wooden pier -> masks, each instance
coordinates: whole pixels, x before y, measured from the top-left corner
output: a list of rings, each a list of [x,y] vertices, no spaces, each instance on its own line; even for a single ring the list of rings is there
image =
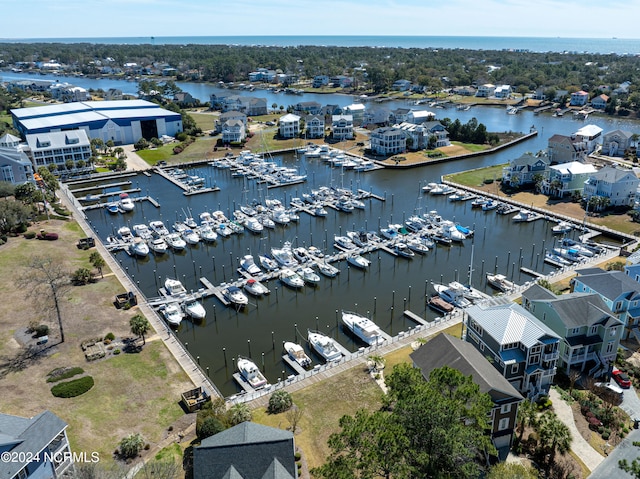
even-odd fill
[[[301,375],[306,373],[307,371],[295,361],[291,359],[289,355],[287,354],[286,354],[282,356],[282,358],[287,364],[289,366],[298,374]]]
[[[520,267],[520,271],[521,271],[527,274],[536,278],[544,278],[546,275],[542,273],[540,273],[534,270],[524,267]]]
[[[427,326],[429,325],[429,322],[424,319],[416,314],[406,309],[403,313],[404,315],[415,322],[420,325]]]
[[[80,188],[72,190],[73,194],[100,189],[112,188],[127,185],[131,185],[133,181],[127,180],[129,181],[124,181],[113,183],[97,185],[89,187]],[[112,196],[112,193],[108,194]],[[97,196],[99,195],[94,195]]]
[[[86,196],[77,198],[80,201],[98,201],[104,198],[112,197],[117,196],[124,193],[128,194],[141,192],[141,188],[135,188],[133,189],[125,190],[121,190],[113,192],[99,194]],[[127,184],[126,182],[122,184]],[[132,198],[134,201],[136,199]],[[88,206],[84,208],[89,208]]]

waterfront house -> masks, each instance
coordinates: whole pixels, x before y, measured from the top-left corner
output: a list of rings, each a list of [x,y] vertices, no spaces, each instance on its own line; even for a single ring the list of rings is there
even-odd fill
[[[331,86],[335,88],[347,88],[352,86],[353,82],[353,78],[343,75],[337,75],[330,78],[330,82]]]
[[[306,138],[323,138],[324,136],[325,124],[324,117],[319,115],[315,115],[307,118],[306,122],[305,135]]]
[[[51,86],[55,83],[50,80],[20,80],[16,81],[12,81],[7,84],[7,88],[9,92],[17,91],[18,90],[34,92],[48,92]]]
[[[293,433],[280,429],[257,424],[252,422],[244,422],[202,440],[199,446],[193,448],[193,479],[257,479],[261,478],[278,479],[293,479],[298,477],[295,459],[295,449]]]
[[[615,360],[624,324],[617,318],[598,294],[572,293],[558,296],[535,283],[522,294],[522,305],[537,318],[560,336],[558,367],[562,368],[567,375],[572,368],[585,372],[589,376],[599,376],[610,372],[610,368]]]
[[[220,114],[215,123],[215,132],[220,133],[224,124],[228,121],[232,120],[237,121],[241,121],[246,128],[247,122],[247,115],[239,111],[231,110]]]
[[[448,132],[442,124],[438,121],[428,121],[422,124],[425,129],[428,136],[428,144],[433,137],[433,147],[437,148],[449,146],[451,145],[448,134]]]
[[[640,284],[628,275],[621,271],[606,271],[600,268],[587,268],[576,270],[577,276],[571,280],[572,291],[583,293],[595,293],[599,295],[610,310],[617,315],[624,326],[621,339],[627,339],[632,336],[640,341],[640,333],[639,329],[640,319]]]
[[[535,183],[537,175],[541,175],[542,179],[548,178],[549,174],[549,166],[550,162],[546,151],[541,151],[534,155],[529,152],[525,153],[517,158],[510,160],[509,165],[503,168],[502,177],[502,182],[517,186],[531,184]]]
[[[595,109],[602,110],[604,110],[609,100],[609,96],[605,94],[600,94],[592,99],[591,102],[591,107]]]
[[[403,122],[407,121],[407,116],[411,110],[408,108],[396,108],[390,112],[390,116],[389,121],[393,124],[399,124]]]
[[[215,105],[217,105],[222,112],[233,111],[242,111],[243,109],[242,97],[238,95],[228,95],[230,96],[216,97],[215,100]],[[212,108],[214,99],[212,94]]]
[[[405,152],[407,147],[406,135],[403,130],[393,127],[382,127],[372,131],[370,135],[371,150],[375,155],[388,156]]]
[[[304,102],[300,102],[295,105],[294,108],[295,111],[309,114],[316,115],[320,113],[322,108],[321,104],[315,101],[306,101]]]
[[[276,77],[276,71],[271,69],[263,68],[258,68],[257,70],[248,74],[248,78],[250,82],[262,82],[269,83],[273,82]]]
[[[395,81],[392,85],[392,90],[399,91],[408,91],[411,87],[411,81],[404,79],[400,79]]]
[[[549,175],[548,179],[544,180],[541,186],[541,191],[545,194],[562,198],[575,192],[582,193],[587,179],[598,170],[591,164],[582,163],[577,161],[572,162],[558,164],[549,166]]]
[[[570,100],[570,105],[573,106],[582,106],[586,105],[589,99],[589,94],[586,92],[582,90],[579,91],[571,93]]]
[[[611,92],[615,95],[625,95],[629,93],[629,88],[631,87],[632,83],[629,81],[625,81]]]
[[[5,181],[15,185],[21,184],[34,181],[34,171],[31,160],[24,151],[19,138],[9,134],[5,134],[0,139],[0,181]]]
[[[241,120],[235,120],[231,119],[226,121],[225,121],[221,128],[222,140],[223,144],[228,144],[239,143],[243,141],[246,137],[246,128],[244,124]]]
[[[604,130],[596,125],[590,124],[591,125],[586,125],[575,132],[575,137],[580,141],[584,142],[587,148],[587,154],[592,153],[595,149],[598,143],[603,131]]]
[[[179,92],[174,95],[173,101],[182,107],[191,107],[196,104],[196,100],[190,93],[186,92]]]
[[[620,168],[613,166],[605,166],[605,167],[591,174],[584,184],[584,197],[587,201],[593,196],[598,196],[608,198],[610,206],[633,206],[640,181],[633,170]]]
[[[623,157],[627,151],[632,145],[632,140],[633,134],[628,131],[617,129],[612,131],[608,132],[603,135],[603,142],[601,152],[604,155],[618,157]]]
[[[354,138],[353,119],[352,115],[332,115],[332,138],[335,140],[340,141]]]
[[[326,75],[317,75],[313,77],[312,87],[315,88],[319,88],[323,86],[325,86],[329,84],[329,77]]]
[[[475,96],[477,92],[476,88],[472,86],[459,86],[452,89],[452,93],[463,96]]]
[[[425,149],[428,145],[428,135],[426,129],[422,126],[417,124],[406,122],[404,122],[398,125],[394,125],[394,128],[398,128],[405,132],[407,139],[407,149],[414,151]]]
[[[242,104],[242,110],[248,116],[257,116],[266,115],[268,112],[267,99],[263,97],[243,97]]]
[[[105,92],[105,96],[104,97],[105,101],[113,101],[120,100],[124,99],[122,90],[114,88],[110,88]]]
[[[365,109],[365,105],[360,103],[356,103],[344,107],[342,113],[346,115],[352,115],[353,120],[354,124],[362,124],[364,116]]]
[[[389,120],[391,116],[391,112],[385,108],[378,108],[374,110],[365,110],[363,118],[363,122],[362,126],[373,125],[382,126],[386,126],[389,124]]]
[[[279,119],[279,127],[278,131],[281,138],[296,138],[300,133],[300,116],[293,114],[286,114]]]
[[[92,155],[90,141],[84,129],[77,129],[77,130],[63,131],[33,134],[26,134],[26,142],[28,146],[28,154],[32,157],[34,166],[36,170],[40,167],[55,164],[60,170],[64,171],[68,160],[75,165],[82,160],[87,166]]]
[[[0,469],[3,478],[18,479],[35,478],[59,478],[64,477],[73,472],[73,459],[66,432],[67,424],[60,418],[53,413],[47,410],[31,418],[27,418],[5,414],[0,414],[0,452],[4,458],[6,453],[11,460],[3,460]],[[95,459],[88,453],[87,461]]]
[[[513,92],[512,87],[509,85],[500,85],[495,88],[494,92],[494,96],[499,99],[506,99],[510,98],[510,97]]]
[[[547,150],[549,158],[552,164],[574,162],[578,161],[583,163],[586,159],[587,153],[587,145],[580,139],[574,136],[570,136],[555,134],[548,139],[548,146]]]
[[[435,118],[435,113],[425,110],[410,110],[406,117],[406,121],[417,125],[422,124],[426,122],[431,121]]]
[[[555,376],[560,337],[547,326],[518,304],[511,303],[494,306],[476,305],[467,308],[466,340],[491,362],[496,370],[517,390],[524,396],[534,400],[547,394]]]
[[[523,399],[522,395],[505,379],[473,345],[444,333],[441,333],[410,354],[413,366],[419,368],[424,378],[428,379],[432,370],[447,366],[456,369],[466,376],[471,376],[475,384],[477,384],[481,393],[489,394],[493,402],[490,418],[490,434],[492,441],[498,452],[499,459],[504,460],[507,456],[512,443],[513,436],[516,426],[518,406]]]
[[[493,96],[495,91],[495,85],[491,84],[485,84],[477,86],[476,97],[482,97],[487,98]]]
[[[90,100],[90,96],[87,90],[81,87],[74,86],[68,83],[58,83],[51,85],[50,90],[51,96],[56,100],[67,103],[74,102],[80,102]]]

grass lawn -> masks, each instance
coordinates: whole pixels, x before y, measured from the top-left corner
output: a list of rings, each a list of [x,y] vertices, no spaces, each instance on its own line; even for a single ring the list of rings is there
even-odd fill
[[[174,143],[170,143],[153,149],[138,150],[137,154],[142,158],[149,164],[154,165],[159,161],[163,160],[167,161],[173,154],[173,149],[176,144]]]
[[[482,151],[486,150],[490,148],[490,145],[483,144],[483,145],[468,143],[464,143],[456,141],[452,141],[451,144],[465,149],[468,152],[473,152]]]
[[[502,169],[508,164],[503,164],[477,169],[449,175],[445,175],[445,179],[451,181],[470,187],[476,187],[482,185],[485,179],[496,179],[496,181],[500,181],[502,177]]]
[[[196,125],[204,131],[213,130],[214,128],[214,124],[218,117],[218,114],[208,113],[203,113],[189,112],[189,116],[193,118],[196,123]]]

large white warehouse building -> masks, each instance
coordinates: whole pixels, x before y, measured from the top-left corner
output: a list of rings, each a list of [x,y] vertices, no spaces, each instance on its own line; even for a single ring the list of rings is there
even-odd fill
[[[163,137],[163,135],[174,136],[183,130],[181,115],[144,100],[121,100],[119,101],[87,101],[11,110],[14,127],[25,137],[32,134],[83,129],[90,139],[99,138],[105,142],[112,140],[116,145],[136,143],[140,138],[150,139]]]

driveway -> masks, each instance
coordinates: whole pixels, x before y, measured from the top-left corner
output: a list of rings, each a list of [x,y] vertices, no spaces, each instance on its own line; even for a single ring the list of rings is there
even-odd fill
[[[624,394],[622,403],[620,406],[630,417],[631,419],[640,418],[640,400],[634,387],[632,386],[629,390],[624,390]],[[612,381],[613,385],[616,383]]]
[[[618,464],[620,460],[625,459],[630,463],[635,459],[640,457],[640,448],[633,445],[633,441],[640,441],[640,430],[632,430],[628,436],[624,438],[622,442],[614,449],[609,454],[592,472],[587,479],[609,479],[613,478],[620,479],[632,479],[635,477],[619,469]]]

